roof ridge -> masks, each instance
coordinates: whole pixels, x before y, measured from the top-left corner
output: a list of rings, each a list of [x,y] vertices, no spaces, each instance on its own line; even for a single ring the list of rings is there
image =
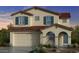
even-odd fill
[[[51,11],[47,9],[35,6],[24,10],[19,11],[12,14],[10,15],[12,15],[16,14],[20,12],[23,13],[21,12],[29,14],[30,15],[34,15],[32,14],[27,12],[27,11],[33,9],[33,8],[42,10],[43,11],[51,13],[59,16],[60,19],[70,18],[71,17],[69,12],[61,12],[63,13],[55,12]],[[25,12],[25,11],[26,11],[26,12]]]
[[[37,9],[39,9],[45,11],[56,14],[57,15],[61,14],[58,12],[51,11],[47,9],[36,6],[34,6],[32,7],[24,10],[22,11],[27,11],[34,8]]]

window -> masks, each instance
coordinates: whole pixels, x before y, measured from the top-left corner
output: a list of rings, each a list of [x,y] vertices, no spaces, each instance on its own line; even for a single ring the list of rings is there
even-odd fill
[[[59,37],[58,35],[59,41],[59,45],[61,42],[62,39],[63,41],[63,43],[66,44],[68,43],[68,34],[66,32],[63,32],[59,33]]]
[[[28,17],[24,16],[22,18],[22,24],[27,25],[28,23]]]
[[[62,20],[63,23],[67,23],[67,20],[65,19]]]
[[[55,34],[52,32],[48,32],[47,35],[49,40],[54,40],[55,38]]]
[[[54,17],[52,16],[45,16],[44,19],[44,24],[47,25],[52,25],[54,22]]]
[[[35,20],[38,21],[40,19],[39,16],[35,16]]]
[[[16,17],[15,22],[16,25],[19,25],[19,17]]]
[[[64,36],[64,43],[68,43],[68,35],[66,34],[62,35]]]
[[[27,25],[28,23],[28,17],[24,16],[18,16],[20,17],[16,17],[15,21],[16,19],[15,23],[16,25],[20,25],[18,24],[23,25]]]

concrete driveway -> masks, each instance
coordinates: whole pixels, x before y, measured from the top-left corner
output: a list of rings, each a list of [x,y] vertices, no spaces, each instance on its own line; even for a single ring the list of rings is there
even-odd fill
[[[21,47],[13,47],[15,48],[11,47],[0,47],[0,53],[28,53],[28,51],[31,51],[31,48]]]

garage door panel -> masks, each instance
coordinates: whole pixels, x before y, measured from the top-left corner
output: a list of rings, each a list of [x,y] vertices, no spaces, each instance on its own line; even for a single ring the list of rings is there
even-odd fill
[[[21,33],[15,33],[14,36],[15,40],[14,41],[14,45],[17,46],[31,46],[32,45],[31,42],[31,34]]]

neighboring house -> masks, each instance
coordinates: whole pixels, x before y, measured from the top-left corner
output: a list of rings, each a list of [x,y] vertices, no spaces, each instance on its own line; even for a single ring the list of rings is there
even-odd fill
[[[10,32],[11,30],[10,35],[10,42],[11,46],[16,47],[35,47],[41,44],[44,45],[48,45],[49,43],[52,47],[54,46],[58,47],[62,47],[66,46],[71,45],[71,33],[73,29],[70,27],[69,28],[70,23],[69,25],[70,21],[70,13],[60,13],[51,11],[38,7],[34,7],[30,8],[26,10],[16,12],[11,15],[13,19],[13,27],[10,27]]]

